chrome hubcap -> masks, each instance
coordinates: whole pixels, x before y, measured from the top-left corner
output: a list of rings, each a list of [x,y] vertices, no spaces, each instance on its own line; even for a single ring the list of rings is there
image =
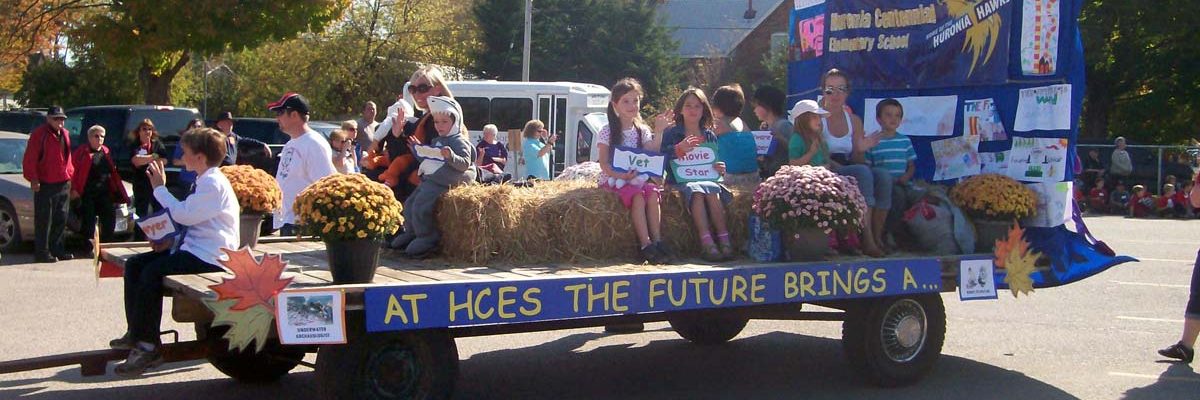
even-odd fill
[[[927,334],[927,322],[925,313],[922,306],[913,299],[903,299],[892,304],[884,315],[881,333],[881,341],[885,355],[892,361],[900,363],[911,361],[918,355],[924,346]]]

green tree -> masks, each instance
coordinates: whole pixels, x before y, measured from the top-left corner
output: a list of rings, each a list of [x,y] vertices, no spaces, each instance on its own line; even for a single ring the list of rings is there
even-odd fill
[[[546,81],[562,80],[588,82],[608,86],[621,77],[631,76],[640,80],[645,87],[649,100],[660,99],[667,89],[681,84],[681,63],[674,53],[679,45],[671,39],[667,30],[659,22],[653,1],[620,0],[539,0],[534,2],[535,8],[533,19],[530,76],[531,80]],[[480,28],[481,47],[474,57],[474,69],[479,75],[493,79],[520,80],[523,43],[524,0],[478,0],[473,12]]]
[[[1153,6],[1134,0],[1092,0],[1084,3],[1080,23],[1084,43],[1087,68],[1087,91],[1084,108],[1081,136],[1088,138],[1102,138],[1121,135],[1143,143],[1176,143],[1196,136],[1198,127],[1196,117],[1200,106],[1200,52],[1197,42],[1200,37],[1200,26],[1193,21],[1200,12],[1200,2],[1188,0],[1165,0],[1153,2]]]
[[[256,47],[269,40],[278,41],[294,37],[301,32],[322,30],[329,23],[337,19],[348,5],[349,0],[299,0],[283,2],[151,0],[125,0],[111,3],[101,11],[92,14],[74,31],[75,37],[93,45],[96,53],[115,63],[132,62],[136,65],[137,76],[143,90],[143,100],[149,104],[171,104],[171,83],[190,61],[193,54],[207,55]]]
[[[92,54],[85,49],[77,49],[73,51],[75,58],[70,66],[62,58],[47,58],[28,69],[21,79],[21,87],[16,93],[16,98],[23,103],[34,106],[60,105],[67,108],[79,106],[102,104],[127,104],[136,102],[140,94],[135,73],[131,68],[114,67],[107,64],[105,60]]]

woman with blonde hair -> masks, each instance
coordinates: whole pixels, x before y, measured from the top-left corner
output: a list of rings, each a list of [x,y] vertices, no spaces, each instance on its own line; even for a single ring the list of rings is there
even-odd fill
[[[408,138],[415,137],[420,143],[428,143],[438,135],[433,122],[428,113],[429,108],[428,99],[433,96],[453,98],[452,94],[445,84],[445,79],[441,70],[434,66],[426,66],[418,69],[412,75],[404,90],[404,97],[415,108],[413,116],[397,115],[394,122],[390,127],[390,132],[378,141],[373,148],[373,154],[386,156],[386,166],[376,179],[392,187],[397,199],[403,201],[414,191],[420,180],[417,169],[418,165],[408,143]]]
[[[550,135],[541,120],[531,120],[526,123],[523,129],[522,157],[525,161],[526,171],[524,175],[528,178],[535,178],[541,180],[551,180],[550,163],[550,154],[557,139],[557,135]]]

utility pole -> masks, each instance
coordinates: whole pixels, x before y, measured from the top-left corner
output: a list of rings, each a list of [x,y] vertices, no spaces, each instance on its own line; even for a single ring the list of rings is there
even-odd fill
[[[533,8],[532,0],[526,0],[525,9],[524,34],[523,59],[522,64],[522,81],[528,82],[530,79],[530,65],[531,43],[532,7]]]

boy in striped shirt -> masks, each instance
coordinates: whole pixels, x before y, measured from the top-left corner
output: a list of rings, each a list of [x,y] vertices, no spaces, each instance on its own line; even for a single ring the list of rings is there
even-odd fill
[[[897,180],[893,186],[892,207],[888,214],[884,231],[896,237],[900,226],[900,219],[908,207],[906,200],[910,182],[915,172],[915,166],[916,154],[911,141],[908,137],[896,132],[903,118],[903,107],[896,99],[888,98],[878,103],[876,107],[876,117],[881,129],[872,136],[879,142],[864,154],[866,161],[869,165],[887,170]]]

